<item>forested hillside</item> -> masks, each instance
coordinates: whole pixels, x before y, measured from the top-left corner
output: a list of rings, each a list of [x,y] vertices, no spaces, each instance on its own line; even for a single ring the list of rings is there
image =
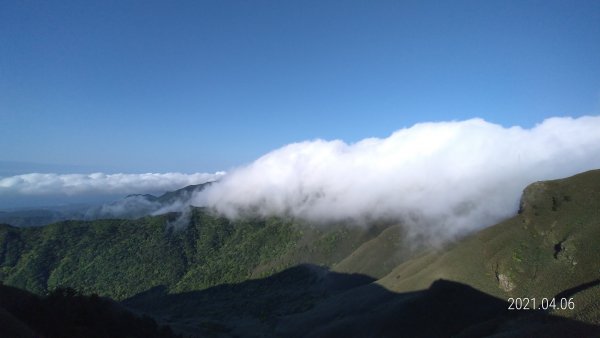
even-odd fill
[[[510,336],[587,336],[600,334],[600,256],[600,171],[595,170],[561,180],[534,183],[524,190],[519,212],[509,219],[441,247],[417,249],[407,241],[400,224],[331,224],[324,226],[287,218],[250,218],[230,220],[202,208],[191,209],[188,226],[182,226],[176,213],[130,220],[67,221],[38,228],[18,228],[7,225],[0,226],[0,280],[5,284],[43,295],[68,287],[85,295],[96,294],[112,298],[139,314],[144,314],[182,334],[217,336],[244,335],[253,332],[268,336],[331,336],[365,335],[394,336],[402,332],[412,336],[438,336],[448,334],[471,336],[502,334]],[[529,300],[530,310],[508,310],[516,298]],[[555,300],[555,306],[542,307],[542,299]]]
[[[341,224],[323,227],[281,218],[229,220],[202,209],[197,208],[192,210],[188,227],[178,228],[170,225],[180,215],[172,214],[128,220],[65,221],[38,228],[17,228],[0,224],[0,278],[5,284],[17,286],[38,294],[43,294],[58,287],[70,287],[85,293],[96,293],[119,300],[132,296],[155,286],[165,286],[172,292],[197,290],[224,283],[233,283],[252,278],[263,277],[301,263],[334,266],[349,256],[364,243],[377,237],[389,226],[348,226]]]

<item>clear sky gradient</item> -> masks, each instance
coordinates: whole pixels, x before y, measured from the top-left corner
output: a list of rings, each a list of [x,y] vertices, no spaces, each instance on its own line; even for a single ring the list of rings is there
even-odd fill
[[[292,142],[320,138],[354,142],[367,137],[385,137],[396,130],[418,122],[456,120],[478,117],[507,126],[531,127],[547,117],[593,115],[600,114],[600,1],[127,1],[25,1],[9,0],[0,2],[0,167],[0,172],[15,174],[30,171],[34,162],[54,172],[207,172],[226,169],[247,163],[266,152]]]

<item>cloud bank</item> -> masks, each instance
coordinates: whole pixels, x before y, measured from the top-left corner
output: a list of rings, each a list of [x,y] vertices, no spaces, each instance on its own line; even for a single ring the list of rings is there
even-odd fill
[[[108,174],[101,173],[85,174],[65,174],[43,173],[33,173],[0,178],[0,195],[30,195],[34,196],[47,195],[92,195],[97,194],[112,195],[171,191],[190,185],[214,181],[222,177],[225,172],[217,172],[213,174],[205,173],[184,174],[180,173]]]
[[[517,212],[520,195],[525,186],[535,181],[560,178],[600,167],[600,115],[578,118],[550,118],[530,129],[515,126],[507,128],[478,119],[448,122],[422,123],[395,132],[387,138],[370,138],[351,144],[338,140],[318,140],[294,143],[268,153],[252,163],[230,172],[184,174],[178,173],[150,174],[29,174],[0,178],[0,198],[5,198],[66,195],[80,198],[93,194],[118,195],[171,191],[190,185],[220,180],[202,190],[183,194],[175,200],[164,203],[142,196],[133,196],[89,210],[85,217],[134,217],[171,211],[181,211],[185,214],[189,205],[210,207],[231,218],[247,215],[259,216],[286,215],[320,223],[344,221],[366,223],[376,220],[398,221],[405,225],[410,235],[424,237],[429,241],[440,241],[493,224]]]
[[[209,206],[232,218],[245,214],[272,215],[286,215],[322,222],[353,220],[361,222],[377,219],[396,219],[402,221],[415,235],[437,235],[452,236],[490,225],[516,213],[521,193],[525,186],[534,181],[559,178],[600,167],[600,117],[582,117],[578,118],[550,118],[530,129],[515,127],[507,128],[478,119],[455,122],[422,123],[395,132],[387,138],[370,138],[351,144],[338,140],[329,141],[317,140],[291,144],[266,154],[252,163],[231,172],[218,183],[195,195],[192,201],[194,205]]]

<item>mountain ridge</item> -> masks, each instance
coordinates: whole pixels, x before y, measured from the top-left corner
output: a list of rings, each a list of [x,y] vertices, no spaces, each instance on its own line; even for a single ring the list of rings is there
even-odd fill
[[[43,226],[62,221],[73,220],[93,220],[107,218],[122,218],[133,219],[150,215],[179,201],[188,201],[193,193],[204,189],[215,182],[207,182],[200,184],[187,186],[173,191],[169,191],[157,196],[150,194],[130,194],[118,200],[100,205],[64,205],[52,207],[38,208],[21,208],[18,210],[10,210],[0,211],[0,223],[4,223],[13,225],[17,227],[32,227]]]
[[[401,225],[392,223],[373,224],[369,227],[341,224],[324,227],[297,220],[274,217],[230,220],[203,208],[192,208],[189,226],[176,230],[170,224],[179,216],[173,213],[131,220],[66,221],[39,228],[18,228],[0,225],[0,281],[41,294],[69,286],[85,294],[96,293],[116,299],[137,312],[152,316],[160,323],[189,334],[195,332],[218,336],[236,335],[256,329],[267,335],[292,335],[296,328],[313,328],[312,335],[353,333],[343,327],[353,327],[370,304],[380,318],[363,317],[385,329],[397,313],[436,303],[442,317],[463,314],[466,321],[472,316],[463,311],[468,304],[457,302],[457,314],[437,303],[439,296],[437,280],[448,280],[451,292],[485,295],[498,300],[505,307],[509,298],[537,298],[566,297],[574,302],[575,309],[522,313],[514,321],[499,312],[482,322],[478,321],[451,332],[493,332],[511,335],[511,322],[518,327],[516,335],[533,332],[553,333],[539,328],[549,319],[558,333],[569,327],[595,333],[600,322],[600,256],[596,242],[600,235],[600,169],[563,179],[533,183],[524,189],[519,210],[513,217],[438,248],[415,250],[409,248]],[[360,283],[336,292],[324,286],[322,277],[337,275],[344,279],[360,274]],[[214,317],[219,313],[234,313],[239,305],[230,299],[248,302],[247,311],[234,316]],[[185,299],[201,312],[185,312],[172,299]],[[394,301],[380,303],[388,294]],[[417,322],[425,319],[411,313]],[[533,318],[532,326],[523,318]],[[465,291],[461,284],[475,291]],[[328,323],[318,318],[331,318]]]

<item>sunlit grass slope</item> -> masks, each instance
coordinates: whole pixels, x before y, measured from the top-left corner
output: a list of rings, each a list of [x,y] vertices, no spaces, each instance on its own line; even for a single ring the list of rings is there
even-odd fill
[[[533,183],[524,190],[519,214],[501,223],[483,230],[444,249],[428,253],[401,264],[378,282],[391,290],[402,292],[426,288],[435,280],[441,278],[461,282],[503,299],[514,297],[536,298],[540,302],[543,297],[550,298],[560,294],[574,298],[575,311],[555,311],[555,313],[600,324],[600,170],[594,170],[565,179]]]

